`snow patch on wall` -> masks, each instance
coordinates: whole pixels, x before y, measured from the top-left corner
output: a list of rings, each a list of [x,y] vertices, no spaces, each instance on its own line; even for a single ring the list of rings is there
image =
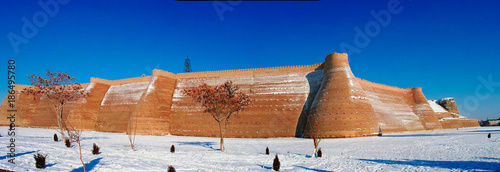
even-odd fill
[[[95,87],[96,83],[90,83],[85,89],[86,92],[88,92]]]
[[[436,100],[428,100],[428,102],[435,113],[436,112],[440,113],[444,112],[448,112],[447,110],[440,105],[438,104]]]
[[[316,71],[298,72],[293,73],[273,74],[250,75],[242,76],[219,77],[205,78],[196,78],[178,79],[177,82],[172,101],[173,101],[172,108],[183,108],[192,105],[187,105],[176,103],[174,102],[183,102],[188,97],[182,94],[182,90],[185,89],[195,87],[202,83],[205,83],[212,86],[222,84],[227,81],[232,81],[234,85],[238,85],[244,91],[251,89],[254,95],[269,95],[292,96],[296,99],[300,97],[300,101],[305,101],[308,94],[317,92],[321,84],[323,76],[323,70],[314,70]],[[296,106],[302,108],[303,104],[302,104]],[[254,101],[260,101],[259,97]],[[297,96],[299,95],[306,95],[304,96]]]
[[[405,103],[403,97],[387,94],[382,93],[378,93],[374,91],[365,91],[366,96],[372,105],[373,109],[378,115],[378,117],[384,119],[378,124],[385,127],[383,129],[405,128],[409,130],[423,129],[423,127],[419,121],[420,121],[419,117],[414,113],[412,107]]]
[[[139,101],[144,91],[148,86],[150,82],[149,81],[147,82],[143,82],[131,83],[116,85],[111,86],[106,93],[100,106],[109,105],[132,104],[137,104]]]
[[[147,88],[146,96],[155,90],[155,86],[154,85],[158,77],[157,76],[153,76],[152,80],[149,84]]]
[[[368,100],[368,98],[359,96],[350,96],[351,99],[357,99]]]

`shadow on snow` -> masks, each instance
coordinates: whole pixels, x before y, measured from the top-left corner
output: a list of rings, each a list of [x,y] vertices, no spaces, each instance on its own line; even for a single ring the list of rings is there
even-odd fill
[[[51,167],[57,164],[58,163],[51,163],[53,164],[48,164],[45,166],[46,168]]]
[[[423,166],[450,169],[473,170],[479,170],[496,171],[500,170],[500,163],[498,162],[493,162],[471,161],[443,161],[421,160],[387,160],[367,159],[357,159],[363,161],[367,161],[379,163],[399,165]]]
[[[437,136],[441,136],[458,135],[462,135],[464,134],[459,134],[447,133],[445,134],[441,133],[438,133],[434,134],[412,134],[396,135],[387,135],[377,136],[380,137],[422,137]]]
[[[94,168],[95,168],[98,163],[99,163],[102,158],[103,157],[95,159],[90,162],[86,164],[85,163],[86,171],[90,171]],[[77,168],[72,170],[71,172],[79,172],[83,171],[83,166],[79,168]]]
[[[322,172],[333,172],[331,171],[326,170],[314,169],[301,166],[294,165],[296,166],[295,167],[303,168],[304,169],[309,171]]]
[[[80,140],[84,140],[99,139],[111,139],[108,137],[81,137]]]
[[[179,141],[174,143],[178,143],[180,145],[191,145],[205,147],[203,148],[208,148],[214,150],[221,150],[219,149],[213,148],[213,146],[217,143],[213,142],[200,142],[192,141],[194,142],[184,141]]]
[[[16,153],[15,156],[16,157],[24,155],[29,154],[35,153],[37,151],[30,151],[28,152],[20,153]],[[5,159],[10,158],[10,155],[6,155],[4,156],[0,156],[0,159]]]
[[[260,165],[257,166],[270,170],[272,170],[272,167],[268,166]]]
[[[489,133],[500,132],[500,128],[499,130],[493,130],[495,129],[491,130],[481,130],[467,131],[468,132],[485,132]]]

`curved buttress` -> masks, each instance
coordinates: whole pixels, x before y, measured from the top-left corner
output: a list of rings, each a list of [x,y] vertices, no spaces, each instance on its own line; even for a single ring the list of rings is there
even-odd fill
[[[311,132],[322,135],[329,138],[334,137],[355,137],[376,135],[378,131],[378,123],[374,111],[361,86],[356,79],[349,66],[347,54],[332,53],[326,57],[324,64],[324,73],[322,83],[309,112],[308,121],[305,130],[305,137],[310,137]]]

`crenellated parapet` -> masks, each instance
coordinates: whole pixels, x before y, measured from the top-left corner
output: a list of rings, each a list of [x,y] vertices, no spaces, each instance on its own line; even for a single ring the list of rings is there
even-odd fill
[[[158,76],[165,77],[173,79],[176,79],[176,75],[173,73],[167,71],[156,69],[154,69],[153,72],[153,76]]]
[[[182,73],[176,74],[176,77],[180,79],[183,78],[199,78],[216,77],[239,76],[255,75],[264,74],[278,74],[298,72],[302,72],[309,71],[318,70],[322,69],[322,65],[320,62],[319,64],[307,65],[287,66],[277,67],[257,68],[249,69],[227,70],[216,71],[198,72]]]

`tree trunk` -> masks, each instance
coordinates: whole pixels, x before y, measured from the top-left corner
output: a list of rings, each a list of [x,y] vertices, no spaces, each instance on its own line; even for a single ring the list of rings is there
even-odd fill
[[[61,106],[59,113],[59,114],[56,114],[57,120],[61,135],[63,139],[63,141],[67,139],[68,139],[65,134],[63,128],[64,128],[63,126],[62,119],[63,121],[62,116],[63,110]],[[57,113],[57,109],[56,112]]]
[[[220,148],[221,152],[224,152],[224,147],[223,136],[224,132],[222,132],[221,122],[219,122],[220,136]]]
[[[80,159],[83,166],[83,168],[84,172],[86,172],[85,163],[83,162],[82,155],[81,147],[79,137],[77,141],[79,147],[80,155]]]
[[[314,147],[314,156],[317,157],[317,153],[319,145],[320,139],[319,139],[315,137],[313,137]]]

